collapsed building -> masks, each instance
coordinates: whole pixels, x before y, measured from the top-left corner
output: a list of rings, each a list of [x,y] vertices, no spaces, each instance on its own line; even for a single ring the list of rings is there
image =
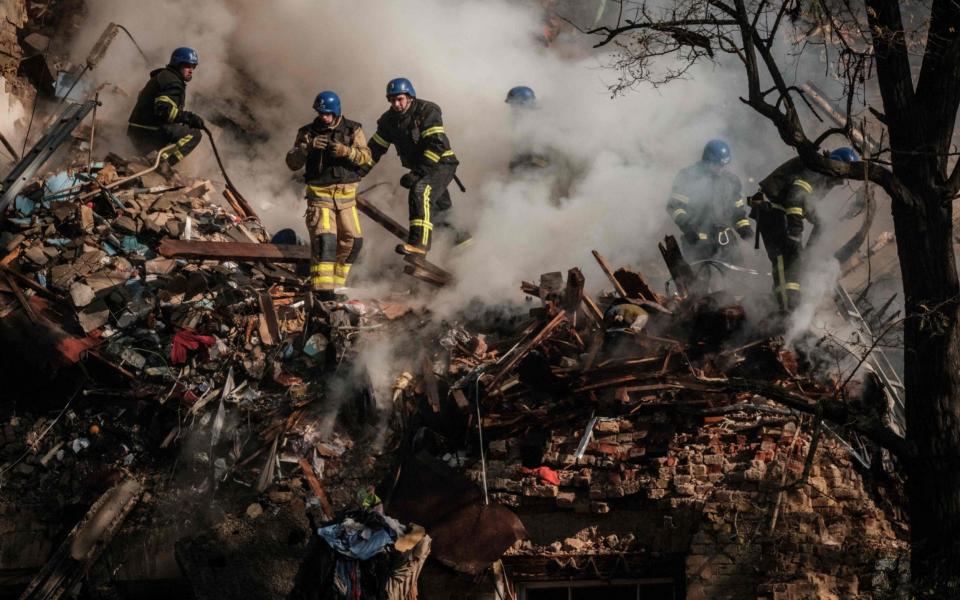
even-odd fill
[[[897,464],[835,413],[824,416],[820,402],[830,400],[884,422],[900,419],[895,378],[880,353],[863,353],[867,369],[847,378],[794,352],[781,336],[751,325],[739,298],[705,288],[669,237],[661,248],[673,291],[659,294],[638,269],[615,269],[597,252],[609,292],[593,297],[579,268],[542,274],[537,282],[516,282],[532,309],[485,319],[465,312],[457,321],[435,319],[427,303],[402,294],[312,306],[297,267],[310,257],[306,247],[276,243],[238,191],[205,179],[164,179],[142,161],[107,152],[94,160],[88,153],[96,127],[83,125],[94,106],[70,103],[5,180],[0,229],[0,331],[6,399],[2,404],[0,587],[4,596],[29,598],[86,597],[416,598],[894,598],[906,595],[909,537]],[[454,277],[435,264],[412,259],[401,265],[418,296],[425,297]],[[403,226],[360,199],[362,211],[389,234],[404,238]],[[375,371],[359,357],[380,342],[392,345],[391,362]]]

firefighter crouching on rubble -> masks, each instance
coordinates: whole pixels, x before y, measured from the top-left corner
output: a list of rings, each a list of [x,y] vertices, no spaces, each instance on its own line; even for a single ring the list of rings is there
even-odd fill
[[[750,217],[757,221],[758,235],[763,241],[766,252],[771,263],[775,296],[781,310],[791,312],[799,305],[801,298],[801,285],[804,219],[813,225],[806,247],[814,244],[820,232],[821,225],[814,206],[814,200],[824,197],[832,188],[841,183],[842,179],[818,173],[805,166],[800,157],[795,157],[781,165],[759,184],[760,190],[749,200],[752,207]],[[827,156],[832,160],[851,163],[860,161],[859,157],[853,149],[844,147],[833,151]]]
[[[402,166],[410,170],[400,180],[401,185],[409,190],[409,234],[406,242],[397,246],[396,250],[399,254],[424,256],[430,248],[435,228],[448,227],[447,212],[452,206],[448,187],[454,179],[459,162],[451,146],[442,121],[441,110],[437,104],[417,98],[411,82],[405,78],[395,78],[387,83],[386,96],[391,108],[378,119],[376,132],[371,139],[372,160],[375,165],[391,145],[395,145]],[[458,234],[457,244],[469,241],[467,234]]]
[[[349,272],[362,247],[362,234],[356,204],[356,193],[364,168],[372,167],[371,156],[360,123],[342,117],[340,97],[332,91],[323,91],[316,97],[313,107],[319,117],[298,130],[294,146],[286,155],[286,166],[295,171],[305,167],[306,198],[308,204],[305,216],[311,244],[310,284],[318,300],[324,301],[334,300],[336,287],[345,287]]]
[[[736,264],[742,261],[737,236],[744,239],[754,236],[747,214],[747,201],[741,195],[741,183],[738,177],[724,169],[732,157],[729,145],[724,141],[715,139],[708,142],[704,147],[700,161],[683,169],[676,175],[669,200],[666,206],[668,212],[682,233],[681,245],[684,255],[691,261],[714,259]]]
[[[141,91],[129,119],[127,133],[138,152],[145,155],[175,143],[175,148],[163,152],[158,168],[161,174],[169,175],[171,168],[197,147],[202,139],[203,119],[194,113],[185,110],[186,86],[198,65],[198,56],[196,51],[190,48],[181,47],[173,50],[168,66],[151,71],[149,80]]]

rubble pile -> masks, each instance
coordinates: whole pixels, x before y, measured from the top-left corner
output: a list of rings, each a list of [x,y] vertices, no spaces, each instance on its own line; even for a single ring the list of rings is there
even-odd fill
[[[433,357],[439,391],[412,397],[425,413],[460,414],[463,438],[452,438],[450,425],[435,427],[429,451],[483,488],[492,503],[510,507],[521,518],[527,534],[504,553],[503,562],[515,577],[545,581],[596,576],[623,577],[633,568],[660,564],[660,574],[685,573],[687,597],[803,597],[882,597],[907,581],[907,535],[900,485],[870,483],[881,460],[879,449],[857,433],[823,421],[817,406],[834,401],[849,408],[873,401],[862,387],[814,371],[812,357],[798,356],[779,339],[746,327],[744,309],[728,295],[707,293],[689,278],[669,239],[662,248],[681,292],[667,298],[654,292],[639,273],[625,269],[614,272],[596,255],[616,291],[595,301],[583,294],[583,278],[578,269],[542,275],[539,284],[523,283],[523,291],[543,301],[519,335],[496,338],[460,328],[449,330],[433,347],[444,349]]]
[[[882,462],[873,444],[845,427],[845,408],[876,403],[876,387],[832,379],[816,369],[814,356],[793,353],[780,338],[752,325],[737,298],[705,289],[668,236],[661,247],[675,290],[658,294],[638,271],[614,268],[594,252],[613,292],[591,298],[581,270],[547,273],[520,290],[541,305],[511,319],[438,322],[398,301],[355,299],[315,305],[287,256],[304,254],[272,243],[258,222],[230,202],[218,203],[210,181],[167,180],[143,165],[111,155],[104,161],[45,175],[25,186],[0,228],[0,333],[24,349],[5,366],[39,355],[52,380],[67,372],[68,402],[5,405],[0,486],[32,523],[7,539],[21,550],[26,572],[54,552],[32,586],[67,590],[86,571],[57,568],[64,547],[107,510],[112,522],[90,564],[113,537],[120,548],[145,530],[169,530],[182,571],[198,597],[216,597],[216,589],[244,589],[243,569],[219,570],[196,558],[212,552],[243,554],[271,573],[294,573],[293,562],[307,553],[306,535],[285,547],[283,531],[312,530],[302,515],[314,512],[325,527],[343,523],[359,488],[374,484],[391,517],[423,525],[432,540],[431,560],[474,581],[496,563],[500,577],[540,578],[585,576],[574,557],[589,555],[603,577],[619,577],[639,569],[684,582],[687,597],[709,597],[717,589],[776,594],[878,594],[903,579],[906,534],[896,483],[872,484],[866,474]],[[357,349],[389,340],[391,391],[375,390]],[[358,577],[360,567],[329,556],[322,563],[329,578]],[[417,559],[406,571],[445,580],[424,563],[425,545],[393,559]],[[277,576],[262,585],[264,597],[289,593],[294,578]],[[62,531],[78,522],[64,506],[92,507],[63,542]]]

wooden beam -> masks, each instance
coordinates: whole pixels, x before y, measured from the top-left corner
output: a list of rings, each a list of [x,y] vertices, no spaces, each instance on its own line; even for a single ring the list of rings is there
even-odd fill
[[[333,508],[310,463],[306,458],[301,457],[298,461],[300,467],[314,496],[318,499],[327,518],[332,518],[334,514]]]
[[[228,260],[248,262],[287,262],[291,263],[310,262],[310,247],[294,245],[261,244],[237,242],[187,241],[167,238],[161,241],[159,251],[162,256],[169,258],[181,258],[205,260]]]
[[[356,200],[357,208],[372,220],[401,240],[405,242],[410,232],[398,222],[364,198],[358,196]]]
[[[629,298],[629,297],[623,287],[614,275],[614,274],[608,262],[597,250],[593,250],[592,253],[604,273],[612,284],[616,293],[622,298]]]

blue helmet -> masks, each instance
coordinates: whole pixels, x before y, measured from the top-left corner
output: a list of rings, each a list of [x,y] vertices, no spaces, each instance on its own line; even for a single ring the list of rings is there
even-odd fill
[[[727,142],[719,139],[715,139],[709,141],[704,147],[701,160],[706,163],[723,166],[729,163],[732,157],[730,147]]]
[[[195,66],[197,66],[199,62],[197,53],[194,49],[186,47],[179,47],[172,52],[169,64],[175,67],[185,64]]]
[[[416,93],[414,88],[409,79],[400,77],[389,81],[386,87],[386,96],[389,97],[401,94],[406,94],[416,99]]]
[[[317,95],[313,104],[313,109],[319,113],[331,113],[338,117],[341,115],[341,102],[339,97],[334,91],[323,91]]]
[[[534,106],[536,103],[536,97],[534,92],[530,87],[524,86],[516,86],[510,89],[506,97],[505,102],[512,105],[521,106]]]
[[[861,161],[859,155],[851,147],[842,147],[834,150],[828,155],[829,159],[842,162],[853,163]]]

